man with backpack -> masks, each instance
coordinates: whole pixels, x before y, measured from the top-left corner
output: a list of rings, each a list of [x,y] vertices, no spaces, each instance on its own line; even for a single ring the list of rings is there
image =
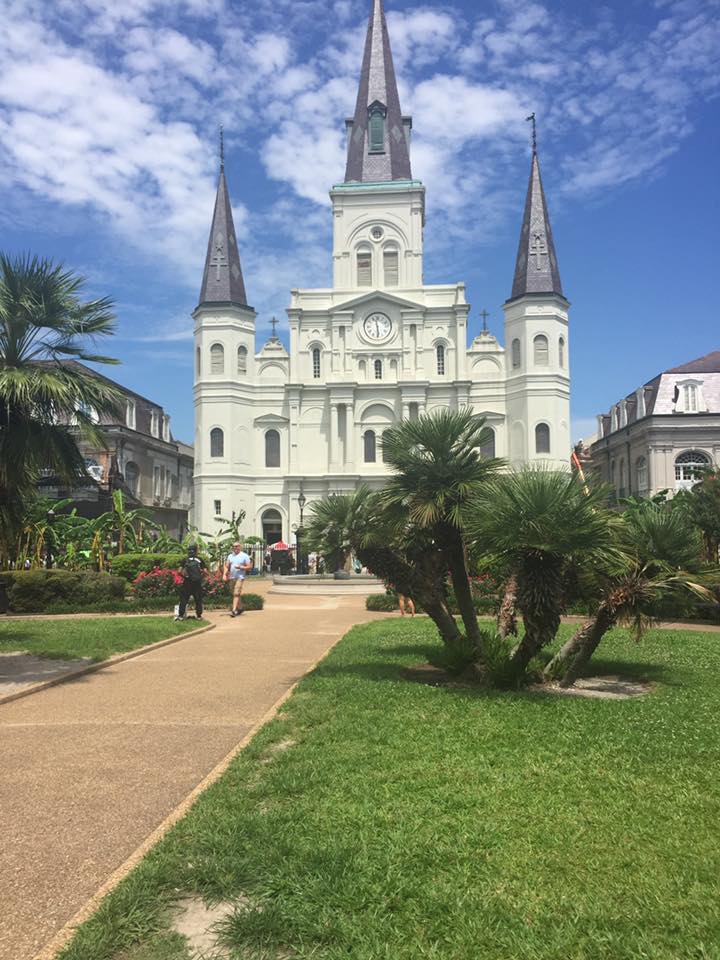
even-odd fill
[[[203,572],[207,568],[202,558],[197,556],[197,548],[194,544],[188,547],[188,555],[180,570],[183,580],[180,586],[180,603],[176,620],[186,620],[186,609],[191,595],[194,600],[197,619],[201,619],[203,611]]]

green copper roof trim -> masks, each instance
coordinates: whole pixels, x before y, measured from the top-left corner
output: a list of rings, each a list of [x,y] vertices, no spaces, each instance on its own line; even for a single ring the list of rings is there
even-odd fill
[[[341,183],[333,185],[332,191],[347,191],[358,190],[362,191],[373,190],[402,189],[407,189],[424,188],[422,181],[416,180],[399,180],[392,181],[364,182],[360,181]]]

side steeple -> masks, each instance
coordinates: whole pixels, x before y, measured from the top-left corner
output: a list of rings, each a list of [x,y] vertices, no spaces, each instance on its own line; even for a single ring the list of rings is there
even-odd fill
[[[511,300],[527,294],[543,293],[552,293],[564,296],[561,283],[548,212],[541,177],[534,134],[531,167],[512,289]]]
[[[347,121],[348,133],[348,149],[345,182],[383,182],[412,179],[409,151],[409,141],[412,118],[402,116],[385,14],[382,0],[373,0],[371,8],[354,119]]]
[[[247,300],[224,168],[224,150],[221,130],[220,165],[220,173],[200,295],[199,304],[211,304],[230,303],[247,308]]]

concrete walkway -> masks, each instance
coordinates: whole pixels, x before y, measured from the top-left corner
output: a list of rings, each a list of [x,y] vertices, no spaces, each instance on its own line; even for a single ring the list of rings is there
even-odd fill
[[[354,624],[384,617],[364,610],[364,597],[278,597],[270,596],[263,611],[232,620],[226,614],[210,613],[216,629],[0,707],[0,814],[2,826],[0,858],[0,960],[31,960],[111,876],[308,669]]]

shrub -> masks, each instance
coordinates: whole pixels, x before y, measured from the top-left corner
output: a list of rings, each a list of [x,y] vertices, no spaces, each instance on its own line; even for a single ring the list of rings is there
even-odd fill
[[[179,587],[182,583],[182,577],[176,570],[157,567],[146,572],[140,572],[133,582],[133,594],[134,598],[157,597],[167,597],[177,594]]]
[[[44,570],[16,571],[2,574],[2,582],[7,592],[9,611],[15,613],[45,613],[56,605],[79,606],[123,601],[125,586],[123,579],[105,573],[87,572],[74,572],[53,569]]]
[[[371,595],[366,598],[366,609],[369,611],[383,612],[394,611],[398,609],[398,598],[396,593],[392,591],[388,591],[384,594],[375,594]]]
[[[130,582],[134,581],[140,572],[149,572],[155,568],[168,569],[179,569],[184,559],[184,554],[176,552],[172,553],[126,553],[113,557],[110,562],[111,570],[113,574],[121,577]]]

